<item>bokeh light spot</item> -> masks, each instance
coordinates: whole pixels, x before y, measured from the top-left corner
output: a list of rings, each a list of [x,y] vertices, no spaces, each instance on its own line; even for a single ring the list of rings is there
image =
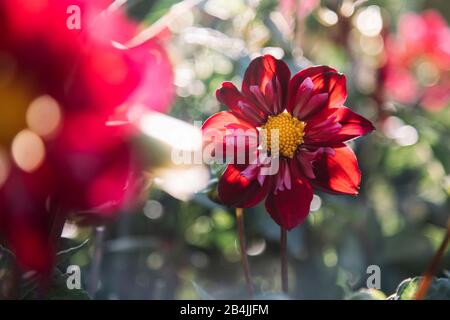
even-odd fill
[[[409,125],[405,125],[398,129],[396,136],[396,141],[399,145],[404,146],[410,146],[416,144],[418,140],[419,136],[417,131],[414,127]]]
[[[250,243],[246,251],[248,256],[256,256],[260,255],[265,251],[266,247],[266,241],[263,239],[259,239],[251,242]]]
[[[423,62],[419,63],[416,69],[417,77],[421,84],[425,86],[432,86],[437,84],[440,78],[439,69],[432,63],[428,61],[421,61]]]
[[[353,2],[353,0],[344,0],[341,5],[340,10],[341,14],[345,17],[349,17],[352,16],[355,10],[355,6]]]
[[[383,23],[381,15],[381,11],[379,7],[375,5],[371,5],[359,12],[356,18],[356,26],[361,33],[366,36],[372,37],[377,35],[382,31]]]
[[[332,26],[338,23],[339,19],[337,13],[325,7],[323,7],[318,10],[318,14],[319,22],[326,26]]]
[[[39,136],[35,133],[27,129],[25,129],[18,133],[13,140],[11,148],[12,155],[15,162],[19,168],[26,172],[30,173],[38,169],[43,162],[45,157],[45,146],[43,142]]]
[[[334,248],[328,247],[330,248],[325,249],[323,253],[323,258],[324,264],[328,267],[335,267],[337,264],[338,260],[338,256],[336,251]]]
[[[315,211],[319,210],[321,208],[322,202],[321,198],[317,195],[313,195],[313,198],[310,205],[310,211],[314,212]]]
[[[37,98],[32,102],[28,108],[26,115],[26,120],[29,128],[37,134],[43,137],[48,137],[54,134],[58,129],[60,127],[62,116],[60,107],[57,101],[48,95],[44,95]]]
[[[144,213],[145,216],[152,220],[159,219],[163,214],[163,207],[160,202],[159,202],[155,200],[151,200],[147,201],[143,209]]]
[[[162,255],[157,252],[153,252],[155,253],[150,254],[147,259],[147,266],[152,270],[156,270],[160,269],[163,265],[164,263],[164,259]]]

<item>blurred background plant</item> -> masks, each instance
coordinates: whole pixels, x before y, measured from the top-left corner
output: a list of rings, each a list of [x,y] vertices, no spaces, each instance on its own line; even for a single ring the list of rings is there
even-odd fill
[[[244,69],[254,57],[266,53],[285,60],[293,72],[314,64],[329,64],[347,75],[349,95],[347,105],[375,123],[378,132],[351,144],[357,154],[363,177],[359,197],[315,195],[307,222],[289,233],[289,273],[292,298],[313,299],[385,298],[393,294],[404,279],[421,275],[427,267],[445,234],[450,211],[450,113],[448,98],[440,108],[422,108],[424,99],[414,97],[406,102],[391,93],[392,81],[386,86],[387,69],[396,67],[391,62],[387,43],[416,32],[414,25],[400,32],[398,22],[405,13],[419,13],[431,9],[445,21],[449,20],[450,2],[435,0],[279,0],[129,0],[124,2],[130,16],[148,26],[135,41],[139,42],[156,33],[165,38],[174,68],[177,98],[169,115],[190,124],[205,119],[222,108],[214,96],[222,81],[241,82]],[[94,240],[79,250],[64,265],[75,264],[82,266],[82,278],[85,288],[94,285],[95,299],[174,299],[245,298],[246,294],[237,241],[234,211],[211,201],[211,188],[193,195],[182,187],[208,179],[203,168],[179,170],[152,172],[153,186],[144,207],[135,215],[123,214],[103,231],[100,243],[103,259],[94,267],[92,256],[96,251]],[[245,210],[247,249],[257,297],[280,298],[279,229],[261,206]],[[440,86],[439,97],[449,95],[450,36],[448,21],[435,43],[441,49],[439,69],[421,53],[410,59],[411,63],[397,67],[409,70],[407,75],[424,89]],[[161,139],[172,147],[177,143],[163,138],[187,129],[195,137],[195,130],[170,120],[148,134],[152,144]],[[63,235],[79,243],[92,236],[92,230],[67,223]],[[369,265],[378,265],[381,271],[381,290],[365,290]],[[450,267],[448,248],[440,266],[438,276],[445,277]],[[400,296],[417,281],[402,283],[395,298]],[[448,281],[435,284],[450,299]],[[95,268],[99,268],[97,281],[90,283]],[[189,141],[179,142],[177,147],[189,149]],[[211,170],[211,185],[220,169]],[[153,127],[148,122],[142,129]]]

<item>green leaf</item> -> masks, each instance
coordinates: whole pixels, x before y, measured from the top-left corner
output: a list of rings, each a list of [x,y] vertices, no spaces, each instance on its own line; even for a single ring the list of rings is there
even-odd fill
[[[358,291],[351,294],[346,298],[349,300],[382,300],[386,299],[386,295],[381,291],[376,289],[370,288],[372,289],[361,289]]]
[[[433,278],[425,298],[427,300],[450,300],[450,279],[444,278]],[[401,282],[397,289],[396,293],[389,297],[390,300],[410,300],[414,299],[416,293],[420,282],[423,277],[416,277],[411,279],[407,279]]]
[[[47,299],[52,300],[91,300],[87,292],[81,289],[68,289],[66,281],[67,281],[67,276],[63,275],[54,280],[50,289],[47,295]]]
[[[140,21],[145,18],[145,17],[152,9],[152,7],[159,1],[153,0],[128,0],[126,4],[126,8],[128,15],[137,20]]]
[[[57,265],[59,265],[66,262],[75,254],[85,247],[89,241],[89,239],[87,239],[81,243],[74,246],[73,241],[71,244],[68,240],[68,239],[65,241],[70,243],[70,247],[66,249],[62,250],[57,253]]]
[[[228,163],[222,163],[224,164],[217,163],[213,162],[215,163],[210,164],[210,167],[212,175],[218,179],[222,176],[227,167]]]
[[[210,294],[206,292],[203,288],[199,286],[196,282],[192,281],[192,284],[195,290],[199,297],[203,300],[215,300]]]
[[[14,259],[14,255],[9,250],[4,247],[0,246],[0,300],[7,298],[11,284],[14,283],[15,275],[14,269],[16,268]]]
[[[0,245],[0,270],[6,268],[12,264],[10,263],[14,260],[14,256],[13,253],[4,247]]]
[[[152,1],[152,6],[145,19],[147,23],[151,24],[155,22],[169,12],[173,5],[177,4],[181,0],[163,0],[155,1],[156,0]]]
[[[68,289],[67,282],[68,276],[60,271],[56,269],[49,287],[44,297],[40,296],[37,285],[34,287],[23,296],[22,295],[22,299],[27,300],[41,299],[50,300],[90,300],[90,298],[86,291],[79,289]]]
[[[265,17],[269,16],[271,12],[273,12],[276,8],[278,4],[278,1],[274,0],[262,0],[259,5],[257,9],[257,13],[259,17]]]

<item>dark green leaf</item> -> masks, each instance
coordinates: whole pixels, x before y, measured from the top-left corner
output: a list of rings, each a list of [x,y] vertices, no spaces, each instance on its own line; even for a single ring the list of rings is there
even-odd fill
[[[87,239],[81,243],[76,245],[72,244],[74,246],[69,247],[66,249],[62,250],[57,253],[57,265],[59,265],[66,262],[67,261],[75,254],[85,247],[89,241],[89,239]]]
[[[56,269],[52,281],[45,295],[41,297],[39,293],[38,286],[33,287],[27,292],[22,297],[22,299],[27,300],[39,299],[41,298],[48,300],[90,300],[90,298],[86,291],[79,289],[68,289],[67,282],[68,276]]]
[[[386,298],[385,294],[381,291],[376,289],[362,289],[358,291],[351,294],[346,298],[349,300],[382,300],[386,299]]]
[[[425,300],[450,300],[450,279],[444,278],[433,278],[432,282],[428,290]],[[400,283],[397,289],[396,293],[389,297],[389,299],[394,300],[410,300],[414,299],[416,293],[420,283],[421,277],[416,277],[411,279],[407,279]]]

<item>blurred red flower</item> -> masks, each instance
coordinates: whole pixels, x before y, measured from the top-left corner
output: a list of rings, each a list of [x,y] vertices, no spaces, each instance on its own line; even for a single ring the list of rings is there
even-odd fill
[[[371,132],[374,128],[371,122],[343,106],[347,96],[345,76],[326,66],[316,66],[302,70],[292,78],[286,63],[268,55],[253,60],[245,73],[241,92],[231,83],[225,82],[217,92],[217,99],[231,110],[213,114],[203,125],[204,141],[205,145],[218,145],[220,150],[227,150],[239,148],[238,135],[245,131],[246,136],[250,138],[238,152],[253,153],[251,138],[258,135],[258,128],[265,129],[267,138],[260,138],[256,144],[265,146],[267,150],[271,151],[273,141],[269,138],[273,130],[279,130],[279,171],[273,175],[264,174],[265,160],[255,164],[248,160],[243,164],[229,163],[218,185],[219,198],[224,204],[234,207],[251,207],[265,199],[266,208],[276,223],[287,229],[292,229],[303,221],[308,215],[314,188],[337,194],[346,194],[357,195],[359,187],[361,175],[355,154],[344,142]]]
[[[387,35],[385,43],[386,63],[383,69],[384,85],[387,95],[396,101],[407,104],[419,102],[425,108],[431,110],[438,110],[448,105],[450,98],[450,30],[444,18],[436,11],[428,10],[421,14],[407,13],[401,16],[399,20],[397,34]]]
[[[64,221],[69,213],[83,212],[87,218],[104,218],[112,216],[125,206],[132,204],[140,183],[136,173],[140,173],[141,168],[131,142],[135,132],[130,124],[117,121],[117,114],[127,112],[131,106],[140,104],[159,111],[165,111],[173,95],[171,66],[165,50],[154,39],[134,48],[126,48],[123,44],[138,32],[137,25],[126,18],[125,13],[119,9],[104,11],[111,1],[61,0],[16,0],[0,2],[0,238],[16,254],[19,265],[24,269],[31,269],[45,275],[52,269],[56,248],[56,240],[60,235]],[[68,6],[80,8],[81,28],[72,30],[66,26],[71,13]]]

